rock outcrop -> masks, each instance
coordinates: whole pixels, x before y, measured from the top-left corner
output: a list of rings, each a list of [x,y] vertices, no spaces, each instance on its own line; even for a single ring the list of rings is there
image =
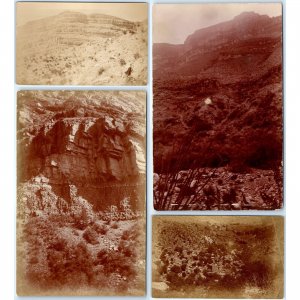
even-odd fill
[[[139,112],[137,107],[130,117],[120,113],[117,101],[113,101],[111,106],[107,105],[105,109],[100,105],[96,105],[86,100],[74,100],[72,110],[64,102],[64,110],[53,113],[55,105],[51,105],[51,101],[42,102],[36,99],[28,101],[29,105],[25,101],[31,96],[30,92],[25,92],[19,99],[19,108],[20,116],[24,116],[26,110],[31,110],[35,104],[40,104],[40,113],[34,117],[49,115],[47,119],[37,124],[33,124],[27,120],[27,126],[19,128],[24,139],[20,139],[19,148],[19,182],[30,181],[36,183],[46,183],[52,186],[52,190],[66,200],[71,199],[70,192],[70,185],[76,185],[79,195],[88,200],[97,208],[103,208],[111,204],[117,204],[125,195],[126,190],[132,196],[140,186],[144,186],[145,168],[145,126],[144,111]]]
[[[269,70],[270,65],[280,65],[282,61],[282,20],[281,16],[271,18],[266,15],[262,15],[252,12],[244,12],[231,20],[197,30],[186,38],[184,44],[174,45],[163,43],[154,44],[153,51],[154,69],[154,79],[160,79],[171,78],[176,79],[180,78],[193,79],[213,78],[218,80],[222,83],[227,84],[240,81],[241,79],[248,80],[259,78]]]

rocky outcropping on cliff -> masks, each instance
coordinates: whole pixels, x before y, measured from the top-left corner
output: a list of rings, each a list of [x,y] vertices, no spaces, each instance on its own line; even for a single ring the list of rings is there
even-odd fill
[[[95,14],[87,15],[80,12],[67,11],[57,15],[29,22],[16,28],[17,45],[16,43],[17,80],[18,84],[57,84],[108,85],[141,85],[146,84],[147,74],[147,22],[134,22],[103,14]],[[130,67],[133,72],[125,74]]]
[[[222,183],[230,172],[237,173],[232,181],[236,182],[237,174],[242,177],[246,174],[258,174],[265,179],[264,170],[272,170],[275,177],[271,180],[262,180],[260,191],[277,190],[276,195],[268,202],[277,203],[276,208],[282,205],[282,136],[283,132],[282,119],[283,108],[282,97],[282,20],[280,16],[272,18],[247,11],[229,21],[198,30],[186,38],[183,45],[153,44],[154,72],[154,106],[153,110],[154,128],[154,169],[157,174],[170,174],[171,187],[162,179],[161,190],[156,203],[165,202],[163,206],[174,205],[168,199],[174,197],[167,193],[179,185],[177,174],[182,170],[189,170],[193,173],[202,173],[202,168],[224,168],[217,181]],[[258,203],[266,202],[252,192],[243,179],[244,186],[249,192],[245,193],[244,198],[251,197]],[[250,208],[262,209],[263,205],[251,203]],[[203,189],[206,180],[199,179],[199,188]],[[212,178],[211,182],[218,186],[223,186]],[[199,193],[194,191],[189,196]],[[167,197],[163,196],[166,190]],[[188,181],[192,182],[192,176]]]
[[[51,185],[53,191],[67,201],[70,199],[70,185],[75,185],[79,194],[92,203],[97,209],[104,208],[112,204],[116,204],[124,197],[127,189],[127,196],[133,196],[134,190],[144,185],[145,167],[145,108],[139,94],[134,94],[135,99],[131,100],[131,93],[108,93],[85,92],[81,93],[63,92],[19,92],[18,99],[18,127],[19,183],[27,182]]]
[[[270,66],[280,65],[282,58],[281,52],[282,44],[282,17],[280,16],[271,18],[266,15],[262,15],[252,12],[244,12],[233,19],[229,21],[220,23],[209,27],[197,30],[186,38],[184,44],[174,45],[162,43],[153,44],[154,78],[163,80],[167,77],[173,79],[185,78],[192,79],[207,78],[211,77],[224,84],[247,80],[256,79],[264,74],[269,70]]]

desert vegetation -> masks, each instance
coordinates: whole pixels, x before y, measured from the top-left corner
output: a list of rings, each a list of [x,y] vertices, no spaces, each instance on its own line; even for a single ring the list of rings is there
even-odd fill
[[[22,229],[19,239],[19,243],[25,242],[26,246],[23,253],[18,256],[20,269],[25,267],[26,279],[25,283],[38,289],[39,294],[50,294],[58,289],[73,289],[77,290],[79,286],[84,289],[90,289],[95,295],[100,288],[101,293],[114,294],[131,294],[143,287],[144,266],[143,239],[143,219],[132,215],[130,219],[125,219],[120,215],[119,221],[112,221],[109,215],[104,214],[100,217],[89,208],[90,214],[86,214],[88,203],[86,203],[76,215],[71,205],[68,209],[68,213],[33,215],[27,217],[27,221],[19,224]],[[27,262],[25,266],[21,263]]]
[[[154,221],[154,238],[153,253],[154,257],[153,268],[153,290],[155,296],[162,297],[167,294],[172,297],[196,297],[211,298],[226,297],[231,298],[236,297],[263,298],[272,295],[278,296],[278,291],[282,283],[278,280],[282,275],[282,258],[280,253],[282,245],[278,238],[282,233],[277,232],[280,221],[269,218],[258,223],[254,220],[252,224],[251,217],[245,218],[240,222],[241,217],[232,218],[230,223],[227,219],[214,222],[215,218],[201,220],[201,217],[191,217],[183,221],[183,217],[160,217]]]
[[[17,26],[16,61],[17,70],[16,75],[18,84],[48,84],[115,85],[145,85],[147,80],[147,21],[135,22],[118,18],[114,16],[96,13],[90,14],[74,11],[70,2],[70,10],[49,17],[36,20]],[[38,13],[39,3],[31,4],[19,4],[19,10],[22,11],[23,6],[30,6]],[[135,72],[128,78],[125,73],[130,66]],[[95,7],[95,11],[101,11],[102,4],[98,3]],[[111,3],[113,9],[117,4]],[[121,55],[123,61],[118,63]]]

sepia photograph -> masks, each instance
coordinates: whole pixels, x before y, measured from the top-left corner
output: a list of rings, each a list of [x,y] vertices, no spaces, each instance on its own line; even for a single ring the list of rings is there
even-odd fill
[[[282,3],[223,3],[221,4],[154,4],[153,9],[153,147],[154,172],[153,183],[154,209],[159,211],[170,210],[274,210],[283,208],[283,75],[282,52]]]
[[[284,217],[259,216],[153,216],[152,274],[152,296],[156,298],[236,298],[279,299],[283,298],[284,270]]]
[[[147,85],[148,38],[148,3],[101,3],[59,2],[16,2],[16,83],[24,85],[137,85]]]
[[[25,296],[143,296],[145,292],[145,269],[146,219],[145,207],[146,179],[146,93],[141,91],[36,91],[19,91],[17,97],[17,228],[17,295]]]

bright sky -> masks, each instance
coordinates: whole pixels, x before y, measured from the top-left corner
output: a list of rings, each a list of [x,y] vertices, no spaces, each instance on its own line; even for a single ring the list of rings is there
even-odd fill
[[[47,17],[58,14],[64,11],[72,11],[81,12],[87,14],[97,13],[106,14],[125,19],[131,21],[142,21],[147,19],[147,3],[72,3],[38,2],[17,2],[17,26],[23,25],[30,21]]]
[[[252,11],[263,15],[265,14],[271,17],[282,15],[282,8],[281,3],[223,3],[221,4],[157,4],[153,6],[153,42],[155,43],[162,42],[175,44],[179,44],[183,43],[187,36],[193,33],[195,30],[210,26],[221,22],[230,20],[236,16],[243,12],[248,12]]]

